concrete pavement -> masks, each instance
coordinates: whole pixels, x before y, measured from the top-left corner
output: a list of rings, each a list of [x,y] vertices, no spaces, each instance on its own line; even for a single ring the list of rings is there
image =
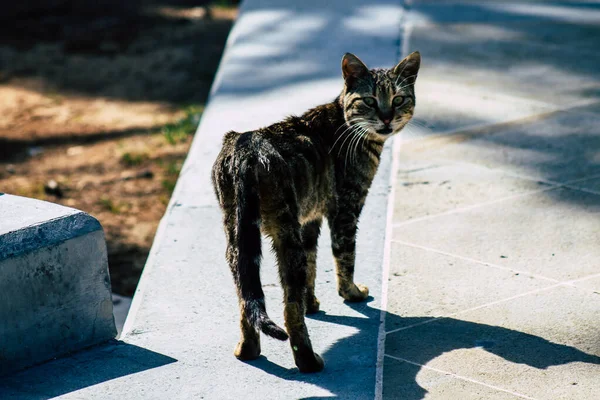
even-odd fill
[[[408,13],[405,29],[410,47],[423,53],[423,65],[417,84],[417,120],[395,152],[394,204],[388,284],[383,399],[596,399],[600,386],[600,59],[596,50],[600,44],[600,5],[596,3],[554,2],[446,2],[414,1]]]
[[[231,37],[207,109],[167,213],[164,218],[120,341],[24,372],[0,383],[1,398],[119,399],[124,398],[288,399],[309,398],[373,399],[595,399],[600,388],[600,247],[600,115],[600,64],[596,50],[599,36],[600,6],[594,2],[411,1],[361,1],[301,2],[247,0]],[[234,288],[223,258],[224,246],[219,213],[209,183],[209,170],[225,130],[249,129],[332,98],[340,88],[338,55],[352,50],[372,66],[389,66],[410,50],[420,50],[424,60],[417,84],[417,121],[387,151],[361,221],[358,251],[357,280],[370,286],[373,300],[351,307],[342,303],[336,293],[326,231],[321,235],[317,291],[324,312],[308,321],[316,350],[324,356],[327,368],[319,375],[302,375],[294,368],[287,344],[263,339],[263,358],[251,363],[239,363],[231,354],[238,337]],[[281,323],[280,293],[271,257],[266,257],[263,278],[270,316]]]

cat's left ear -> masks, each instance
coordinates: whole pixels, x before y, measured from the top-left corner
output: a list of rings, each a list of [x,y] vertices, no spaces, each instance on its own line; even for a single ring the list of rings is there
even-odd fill
[[[398,65],[393,68],[392,73],[402,79],[397,82],[402,82],[402,85],[410,85],[415,83],[418,73],[420,67],[421,57],[419,52],[415,51],[403,59]]]
[[[354,80],[359,79],[367,75],[369,71],[366,65],[357,57],[353,54],[347,52],[342,59],[342,71],[344,80],[350,85]]]

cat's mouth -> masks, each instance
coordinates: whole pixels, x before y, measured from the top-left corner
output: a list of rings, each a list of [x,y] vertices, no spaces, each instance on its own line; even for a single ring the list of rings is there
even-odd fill
[[[391,134],[393,131],[391,127],[386,127],[388,128],[383,128],[376,131],[377,133],[382,134],[386,134],[384,135]]]

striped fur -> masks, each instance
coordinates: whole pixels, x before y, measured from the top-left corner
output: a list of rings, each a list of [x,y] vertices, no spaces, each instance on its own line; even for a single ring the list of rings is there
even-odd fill
[[[345,87],[334,101],[267,127],[243,133],[230,132],[225,135],[222,149],[213,167],[212,176],[214,188],[223,212],[227,246],[226,257],[233,275],[239,298],[242,336],[234,354],[245,361],[260,356],[260,332],[281,340],[289,338],[296,364],[301,372],[315,372],[323,369],[323,360],[313,352],[303,314],[317,312],[320,304],[314,294],[317,244],[323,217],[327,218],[331,230],[332,250],[336,263],[338,293],[347,301],[362,301],[368,297],[368,288],[353,282],[357,226],[358,220],[370,186],[377,169],[385,140],[402,129],[412,117],[415,104],[414,85],[420,64],[420,54],[412,53],[393,68],[370,70],[354,55],[346,54],[341,61]],[[278,261],[279,273],[284,294],[285,332],[267,316],[260,278],[261,232],[270,238]]]

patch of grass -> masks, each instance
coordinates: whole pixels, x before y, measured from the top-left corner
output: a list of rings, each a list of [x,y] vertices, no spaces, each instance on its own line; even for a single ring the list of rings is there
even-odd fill
[[[182,163],[179,161],[171,161],[164,165],[165,174],[166,173],[168,175],[177,177],[178,176],[180,172],[182,167]]]
[[[163,179],[162,184],[163,188],[167,191],[169,198],[174,189],[180,172],[182,167],[182,161],[170,161],[165,164],[162,164],[165,174],[165,179]]]
[[[44,189],[44,184],[42,183],[31,185],[25,185],[17,188],[14,192],[15,195],[25,197],[33,198],[37,199],[46,200],[46,197]]]
[[[104,208],[106,210],[113,214],[120,214],[122,210],[123,206],[114,202],[107,196],[103,196],[98,200],[98,204]]]
[[[162,132],[165,139],[170,145],[175,145],[186,141],[189,136],[194,134],[200,119],[200,116],[203,110],[203,106],[189,106],[184,109],[186,116],[175,123],[168,124],[163,127]]]
[[[124,152],[121,157],[121,163],[126,166],[131,167],[136,166],[141,164],[149,158],[148,153],[144,152]]]

